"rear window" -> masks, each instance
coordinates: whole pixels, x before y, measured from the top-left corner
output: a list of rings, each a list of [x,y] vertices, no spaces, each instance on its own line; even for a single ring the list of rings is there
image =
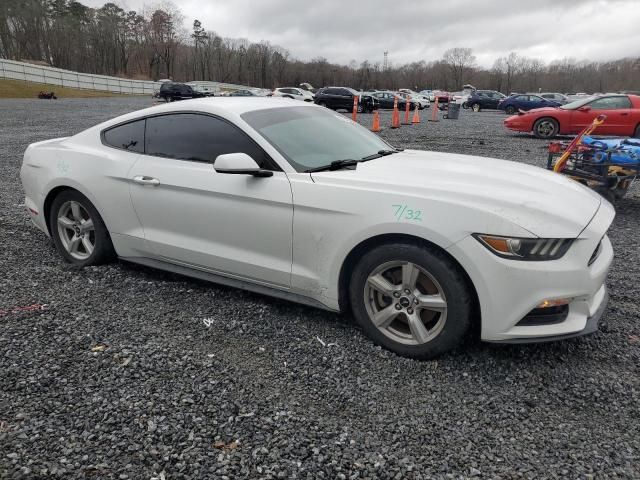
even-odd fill
[[[138,153],[144,153],[145,120],[143,119],[111,128],[103,132],[103,143],[112,147]]]

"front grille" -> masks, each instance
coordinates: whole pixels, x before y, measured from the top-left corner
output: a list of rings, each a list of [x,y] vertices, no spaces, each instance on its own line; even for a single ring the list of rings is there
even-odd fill
[[[567,318],[569,310],[569,305],[562,305],[560,306],[541,308],[536,308],[531,311],[518,322],[517,326],[536,326],[556,324],[562,322]]]
[[[592,254],[588,262],[588,266],[590,266],[596,261],[600,254],[602,250],[602,239],[601,239],[596,248]]]

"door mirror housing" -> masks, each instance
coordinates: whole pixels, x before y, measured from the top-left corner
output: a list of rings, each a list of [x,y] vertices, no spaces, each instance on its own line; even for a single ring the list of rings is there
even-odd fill
[[[578,108],[578,111],[583,112],[589,112],[591,109],[591,107],[587,105],[585,106],[581,106],[583,107]]]
[[[254,159],[245,153],[232,153],[228,154],[219,155],[214,162],[214,170],[218,173],[227,174],[250,175],[257,177],[269,177],[273,175],[273,171],[261,169]]]

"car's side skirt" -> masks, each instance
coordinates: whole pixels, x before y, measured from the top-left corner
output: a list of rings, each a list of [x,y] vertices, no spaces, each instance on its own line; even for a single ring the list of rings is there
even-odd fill
[[[223,285],[273,297],[329,311],[336,312],[337,310],[331,308],[317,300],[301,294],[276,288],[242,279],[234,278],[211,272],[193,268],[157,259],[145,257],[120,257],[120,259],[126,261],[195,278]]]

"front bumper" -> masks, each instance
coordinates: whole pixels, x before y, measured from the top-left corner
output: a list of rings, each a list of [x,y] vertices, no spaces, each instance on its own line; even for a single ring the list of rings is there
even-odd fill
[[[504,126],[508,129],[513,131],[520,132],[530,132],[532,129],[530,122],[522,119],[523,116],[515,115],[509,117],[503,121]]]
[[[598,211],[590,223],[577,238],[567,253],[558,260],[537,262],[533,261],[517,261],[497,257],[470,235],[447,250],[460,262],[476,288],[481,311],[481,339],[490,342],[518,343],[548,341],[586,334],[597,330],[597,322],[603,314],[608,298],[604,284],[613,258],[613,250],[606,233],[614,216],[613,206],[603,201]],[[530,325],[518,323],[543,301],[570,298],[567,317],[556,323]],[[595,261],[589,264],[591,257],[601,241],[601,250]]]
[[[609,295],[606,289],[605,284],[602,287],[603,294],[602,299],[594,314],[587,318],[585,329],[577,332],[543,337],[513,338],[501,340],[486,340],[491,343],[517,344],[534,343],[540,343],[558,341],[582,336],[598,332],[599,322],[606,310],[609,299]]]

